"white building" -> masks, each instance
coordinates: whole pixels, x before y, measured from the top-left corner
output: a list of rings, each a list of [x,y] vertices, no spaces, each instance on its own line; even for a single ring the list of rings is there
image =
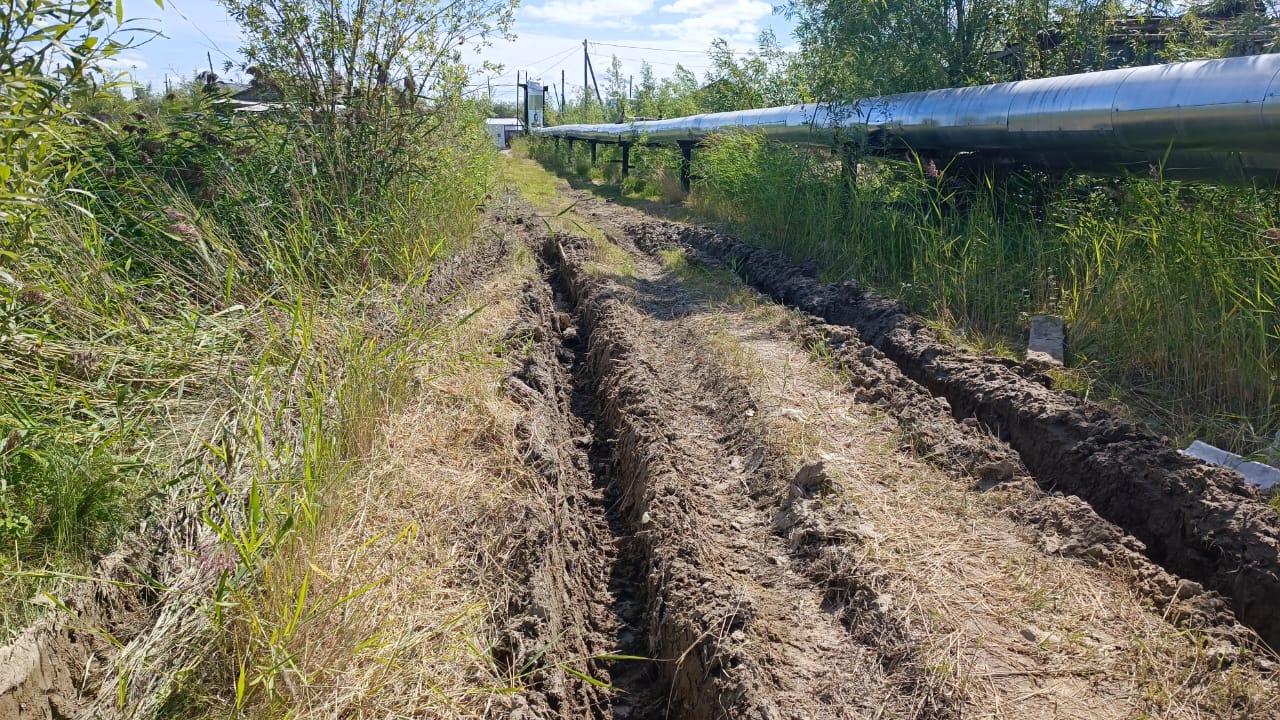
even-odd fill
[[[485,120],[486,129],[499,149],[508,149],[511,138],[516,136],[522,132],[523,126],[518,118],[490,118]]]

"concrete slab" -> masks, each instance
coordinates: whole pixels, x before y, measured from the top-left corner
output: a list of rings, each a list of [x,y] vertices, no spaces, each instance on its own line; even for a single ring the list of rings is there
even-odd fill
[[[1051,315],[1036,315],[1031,318],[1031,327],[1026,356],[1027,361],[1050,365],[1063,366],[1065,359],[1065,324],[1062,317]]]
[[[1182,451],[1185,454],[1215,465],[1229,468],[1240,473],[1248,483],[1267,489],[1280,485],[1280,470],[1263,463],[1247,461],[1241,456],[1195,439],[1189,447]]]

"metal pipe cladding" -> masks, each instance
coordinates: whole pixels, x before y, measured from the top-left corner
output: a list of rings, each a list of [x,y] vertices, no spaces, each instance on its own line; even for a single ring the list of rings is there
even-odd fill
[[[641,143],[675,145],[697,142],[715,132],[736,128],[755,129],[780,142],[830,146],[849,142],[877,152],[935,155],[944,160],[961,156],[981,162],[1022,165],[1051,171],[1130,172],[1145,174],[1158,166],[1166,177],[1280,185],[1280,53],[1131,68],[997,84],[890,95],[840,103],[814,103],[618,124],[565,125],[535,129],[535,135],[627,144]]]

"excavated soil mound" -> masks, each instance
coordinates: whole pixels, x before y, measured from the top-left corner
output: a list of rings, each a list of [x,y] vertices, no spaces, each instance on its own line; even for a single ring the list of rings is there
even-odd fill
[[[1192,581],[1185,592],[1200,592],[1197,583],[1228,596],[1237,616],[1274,648],[1280,644],[1280,518],[1238,474],[1182,456],[1161,439],[1135,424],[1069,394],[1053,391],[1045,377],[1016,363],[973,355],[944,344],[898,302],[865,291],[855,283],[824,284],[774,251],[757,248],[709,229],[646,221],[626,228],[641,245],[681,245],[701,261],[732,269],[759,291],[833,324],[853,327],[864,341],[885,354],[908,377],[948,403],[954,418],[981,424],[1011,444],[1041,486],[1081,497],[1104,518],[1140,539],[1153,562]]]
[[[615,644],[598,649],[649,658],[598,662],[599,676],[620,690],[607,714],[596,707],[582,716],[627,718],[838,718],[875,715],[946,718],[956,715],[947,689],[918,661],[914,637],[894,611],[877,609],[876,580],[858,563],[848,542],[858,536],[836,507],[822,510],[811,499],[822,484],[820,468],[789,468],[756,434],[749,391],[700,374],[696,367],[703,349],[689,348],[687,357],[668,344],[660,319],[674,319],[698,304],[675,285],[649,288],[658,300],[643,310],[623,299],[628,289],[596,276],[589,268],[597,251],[591,240],[560,238],[547,241],[543,253],[561,310],[574,312],[576,324],[554,319],[566,350],[561,360],[573,371],[580,403],[575,412],[591,427],[590,462],[613,538],[597,545],[597,561],[612,565],[608,587],[613,600],[603,603],[584,586],[566,591],[591,609],[589,625],[610,628]],[[530,717],[577,717],[564,709],[581,704],[539,701],[520,708]],[[591,573],[590,565],[574,563],[565,573]],[[589,493],[576,502],[594,503]]]

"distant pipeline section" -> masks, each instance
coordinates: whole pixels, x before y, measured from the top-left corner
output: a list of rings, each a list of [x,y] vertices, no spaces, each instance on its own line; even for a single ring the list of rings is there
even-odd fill
[[[1054,172],[1149,174],[1158,169],[1168,178],[1269,185],[1280,185],[1280,53],[1122,69],[982,86],[944,89],[867,98],[847,103],[815,103],[626,123],[565,125],[535,129],[536,136],[622,145],[625,171],[631,145],[680,145],[687,160],[692,147],[712,133],[737,128],[754,129],[779,142],[865,149],[872,153],[908,154],[995,165],[1019,165]]]

